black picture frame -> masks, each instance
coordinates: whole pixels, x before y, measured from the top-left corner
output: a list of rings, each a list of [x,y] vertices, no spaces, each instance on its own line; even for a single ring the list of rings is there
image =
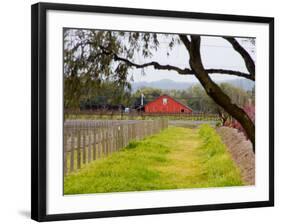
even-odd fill
[[[32,6],[31,24],[32,28],[31,32],[32,40],[31,56],[32,62],[31,66],[32,86],[31,93],[32,97],[31,114],[31,119],[32,135],[31,174],[32,178],[31,183],[31,218],[38,221],[46,221],[79,219],[107,217],[141,215],[153,214],[185,212],[214,210],[231,209],[261,207],[274,206],[274,18],[266,17],[262,17],[201,13],[177,11],[170,11],[143,9],[110,7],[95,6],[66,4],[44,3],[37,3]],[[47,120],[46,89],[46,14],[48,10],[57,10],[93,13],[105,13],[131,15],[163,17],[200,19],[221,21],[248,22],[268,24],[269,26],[269,122],[269,200],[265,201],[201,205],[136,209],[107,211],[61,214],[54,214],[50,215],[46,214],[46,191],[46,146],[47,142],[46,137]]]

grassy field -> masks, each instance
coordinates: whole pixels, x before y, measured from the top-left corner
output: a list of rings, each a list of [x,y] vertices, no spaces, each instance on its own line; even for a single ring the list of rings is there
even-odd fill
[[[213,128],[208,125],[204,125],[199,129],[191,129],[179,127],[171,127],[156,135],[147,138],[138,142],[132,142],[125,148],[122,151],[114,153],[110,156],[96,161],[82,168],[79,172],[68,175],[64,181],[64,194],[71,194],[136,191],[187,188],[210,187],[235,186],[243,185],[239,170],[235,165],[225,147]]]

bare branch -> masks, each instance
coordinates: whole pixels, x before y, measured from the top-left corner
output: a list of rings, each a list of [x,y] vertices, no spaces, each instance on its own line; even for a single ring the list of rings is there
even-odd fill
[[[137,64],[133,62],[132,62],[127,59],[120,57],[115,54],[114,55],[114,60],[117,61],[122,61],[131,66],[133,66],[137,68],[144,68],[149,66],[153,66],[155,69],[162,70],[173,70],[180,74],[185,75],[189,74],[193,74],[193,72],[188,68],[182,69],[178,67],[170,65],[162,65],[157,62],[153,61],[148,63],[141,64]]]
[[[143,68],[147,67],[152,66],[156,69],[161,70],[172,70],[177,72],[178,74],[183,75],[194,75],[194,71],[192,69],[186,68],[182,69],[176,66],[170,65],[162,65],[157,62],[153,61],[148,63],[138,64],[127,59],[119,56],[116,54],[107,50],[102,46],[99,47],[102,49],[102,54],[108,55],[112,55],[115,61],[121,61],[126,63],[127,65],[132,66],[138,68]],[[254,81],[250,75],[250,74],[245,73],[238,71],[223,69],[206,69],[207,74],[219,74],[232,75],[242,77],[253,80]]]
[[[235,38],[231,37],[223,37],[224,39],[228,41],[237,52],[241,55],[244,60],[246,66],[250,74],[251,78],[251,80],[255,80],[255,64],[249,53],[243,48]]]
[[[180,34],[179,36],[181,40],[184,44],[188,51],[189,49],[190,51],[190,42],[186,35]]]
[[[144,68],[149,66],[153,66],[155,69],[162,70],[173,70],[179,73],[180,74],[187,74],[191,73],[192,74],[190,69],[188,68],[182,69],[178,67],[170,65],[162,65],[157,62],[153,61],[148,63],[140,64],[135,63],[125,58],[121,57],[114,53],[107,50],[102,46],[99,47],[101,48],[103,53],[107,55],[113,55],[113,59],[116,61],[121,61],[126,63],[127,65],[132,66],[138,68]]]
[[[251,74],[241,72],[239,71],[230,70],[226,69],[205,69],[208,74],[219,74],[232,75],[241,77],[249,79],[253,81],[255,81],[255,77],[250,75]]]

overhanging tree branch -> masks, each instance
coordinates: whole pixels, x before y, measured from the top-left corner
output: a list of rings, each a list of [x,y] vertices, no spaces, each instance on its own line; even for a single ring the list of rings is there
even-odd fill
[[[235,50],[241,55],[244,60],[246,66],[248,71],[249,71],[251,78],[251,80],[255,80],[255,64],[249,53],[243,48],[235,38],[231,37],[222,37],[226,40],[231,44],[234,49]]]
[[[137,64],[128,60],[128,59],[123,58],[118,56],[119,55],[114,54],[114,60],[116,61],[120,61],[124,62],[130,66],[133,66],[137,68],[144,68],[149,66],[153,66],[155,69],[162,70],[173,70],[177,72],[178,72],[178,74],[184,75],[193,74],[193,72],[188,68],[182,69],[178,67],[170,65],[162,65],[157,62],[153,61],[148,63],[141,64]]]
[[[133,66],[137,68],[144,68],[149,66],[153,66],[155,69],[162,70],[173,70],[177,72],[182,75],[194,75],[194,71],[188,68],[181,69],[181,68],[175,66],[169,65],[162,65],[157,62],[153,61],[148,63],[140,64],[135,63],[129,60],[118,56],[114,54],[114,60],[117,61],[122,61],[126,63],[131,66]],[[221,74],[232,75],[242,77],[249,79],[251,79],[251,78],[250,74],[245,73],[238,71],[223,69],[206,69],[206,72],[209,74]]]
[[[143,68],[147,67],[152,66],[156,69],[161,70],[172,70],[177,72],[178,74],[183,75],[194,75],[194,71],[193,70],[189,68],[185,68],[183,69],[176,66],[170,65],[162,65],[155,61],[150,62],[148,63],[138,64],[127,59],[119,56],[113,52],[109,51],[106,47],[102,46],[99,46],[101,50],[102,51],[98,53],[94,56],[95,58],[104,55],[112,55],[114,60],[116,61],[120,61],[124,62],[130,66],[132,66],[136,68]],[[232,75],[245,78],[250,80],[255,81],[255,75],[238,71],[226,69],[215,69],[211,68],[209,69],[205,69],[205,71],[209,74],[219,74]],[[187,37],[186,35],[179,35],[180,38],[184,44],[187,49],[190,49],[190,41]],[[226,40],[227,38],[234,43],[237,49],[238,49],[238,47],[240,52],[244,52],[243,54],[248,54],[247,52],[245,53],[243,47],[233,38],[225,37]],[[92,42],[88,41],[84,43],[83,43],[83,45],[92,44]],[[75,46],[75,48],[77,48],[82,45],[81,43]],[[92,54],[88,59],[89,61],[93,58]],[[250,56],[248,57],[252,60]],[[254,63],[253,61],[249,63]],[[254,64],[253,67],[255,68]],[[239,45],[240,47],[237,46]]]
[[[251,80],[253,81],[255,80],[251,78],[253,78],[250,74],[241,72],[239,71],[224,69],[205,69],[205,71],[209,74],[219,74],[232,75],[246,78]]]
[[[132,66],[138,68],[143,68],[147,67],[152,66],[156,69],[161,70],[172,70],[177,72],[178,74],[183,75],[194,75],[194,71],[192,69],[186,68],[183,69],[176,66],[170,65],[162,65],[157,62],[153,61],[148,63],[138,64],[127,59],[119,56],[116,54],[105,49],[104,47],[100,46],[103,52],[102,54],[108,55],[112,55],[115,61],[120,61],[124,62],[130,66]],[[225,69],[206,69],[207,74],[221,74],[232,75],[246,78],[252,80],[250,74],[245,73],[238,71],[231,70]],[[187,41],[189,41],[188,38]]]
[[[184,44],[187,49],[189,50],[190,48],[190,42],[186,35],[180,34],[179,36],[181,40]]]
[[[254,151],[255,137],[255,126],[246,112],[235,104],[231,102],[230,97],[222,91],[220,87],[210,78],[203,65],[200,52],[201,39],[200,36],[191,36],[191,41],[189,50],[190,58],[190,65],[192,69],[195,73],[195,75],[206,91],[207,94],[220,106],[228,113],[238,121],[243,127],[248,137],[251,141],[253,145],[253,149]]]
[[[179,73],[180,74],[192,74],[191,70],[188,68],[182,69],[178,67],[170,65],[162,65],[157,62],[153,61],[148,63],[140,64],[135,63],[125,58],[119,56],[115,53],[108,50],[105,47],[101,46],[100,47],[101,49],[103,54],[108,55],[112,55],[114,60],[117,61],[121,61],[126,63],[127,65],[132,66],[138,68],[143,68],[147,67],[152,66],[156,69],[161,70],[173,70]]]

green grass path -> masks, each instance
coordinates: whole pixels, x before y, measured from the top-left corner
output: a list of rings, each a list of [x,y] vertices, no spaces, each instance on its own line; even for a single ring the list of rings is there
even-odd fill
[[[205,187],[236,186],[243,184],[241,179],[240,172],[235,165],[225,147],[216,133],[210,126],[206,125],[198,129],[192,129],[177,127],[171,127],[156,135],[147,138],[138,142],[132,142],[124,149],[106,158],[98,160],[84,167],[78,172],[68,175],[64,181],[64,194],[70,194],[112,192],[170,189]]]

